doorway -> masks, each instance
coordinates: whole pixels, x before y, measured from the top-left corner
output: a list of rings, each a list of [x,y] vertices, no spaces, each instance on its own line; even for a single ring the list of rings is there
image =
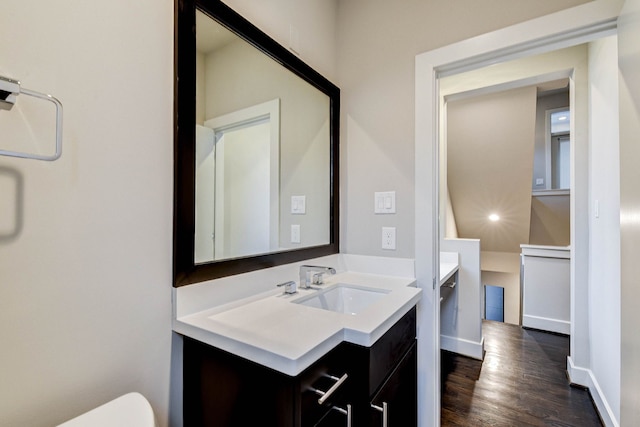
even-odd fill
[[[280,139],[279,98],[205,121],[204,126],[196,125],[196,153],[195,262],[199,263],[270,252],[279,248],[279,212],[280,160],[279,143]]]
[[[442,213],[439,201],[441,159],[439,142],[443,136],[441,122],[442,103],[438,96],[441,78],[485,66],[589,42],[615,33],[618,10],[597,10],[590,4],[580,8],[580,12],[562,16],[562,21],[557,21],[555,17],[538,21],[535,26],[525,23],[416,56],[416,167],[415,171],[416,191],[415,204],[416,230],[416,275],[419,285],[427,292],[421,303],[418,343],[424,358],[419,363],[419,398],[427,404],[421,408],[420,417],[421,425],[439,424],[439,381],[436,374],[439,370],[439,311],[437,286],[431,291],[432,283],[439,273],[440,229],[438,219]],[[576,186],[571,202],[572,211],[577,220],[571,226],[572,266],[572,304],[577,307],[588,307],[587,289],[588,243],[588,193],[587,189],[588,171],[586,144],[576,144],[577,151],[573,151],[576,166],[572,176]],[[571,339],[571,354],[587,354],[589,350],[588,341]],[[580,310],[573,314],[578,318],[572,318],[572,325],[588,325],[587,313]],[[586,125],[587,112],[582,105],[575,113],[581,123]],[[428,385],[435,376],[435,388]],[[562,30],[558,31],[558,22],[562,23]],[[572,78],[577,70],[572,69]],[[571,85],[575,85],[577,80],[572,80]]]

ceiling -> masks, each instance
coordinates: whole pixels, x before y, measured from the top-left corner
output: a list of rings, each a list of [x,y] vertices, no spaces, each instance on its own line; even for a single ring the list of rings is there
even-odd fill
[[[531,183],[533,171],[537,86],[531,86],[447,102],[447,182],[458,231],[459,238],[480,238],[482,251],[511,252],[520,252],[520,244],[528,243],[531,211]],[[490,214],[496,214],[501,218],[495,222],[489,219]]]

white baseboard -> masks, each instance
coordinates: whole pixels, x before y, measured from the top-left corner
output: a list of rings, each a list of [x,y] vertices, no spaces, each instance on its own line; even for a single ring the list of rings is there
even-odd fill
[[[590,369],[583,368],[575,366],[571,357],[567,356],[567,372],[571,383],[588,388],[591,394],[592,398],[605,426],[608,427],[619,427],[619,422],[616,418],[606,398],[601,389],[597,380]]]
[[[483,361],[484,351],[484,337],[482,337],[480,342],[476,342],[459,338],[444,335],[440,335],[440,343],[441,349],[459,354]]]
[[[541,330],[565,334],[569,335],[571,325],[569,321],[542,317],[523,314],[522,326]]]

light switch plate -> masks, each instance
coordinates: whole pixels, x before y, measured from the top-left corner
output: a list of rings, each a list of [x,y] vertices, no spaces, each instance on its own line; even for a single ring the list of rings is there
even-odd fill
[[[305,214],[306,212],[306,196],[291,196],[291,214]]]
[[[382,227],[382,249],[392,250],[396,250],[396,227]]]
[[[396,212],[395,191],[391,191],[387,192],[375,192],[374,197],[374,214],[395,214]]]

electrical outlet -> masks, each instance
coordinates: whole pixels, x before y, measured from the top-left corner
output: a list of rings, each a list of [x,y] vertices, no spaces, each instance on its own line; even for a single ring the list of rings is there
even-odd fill
[[[396,227],[382,227],[382,249],[392,250],[396,250]]]
[[[301,236],[300,225],[291,225],[291,243],[301,243]]]

